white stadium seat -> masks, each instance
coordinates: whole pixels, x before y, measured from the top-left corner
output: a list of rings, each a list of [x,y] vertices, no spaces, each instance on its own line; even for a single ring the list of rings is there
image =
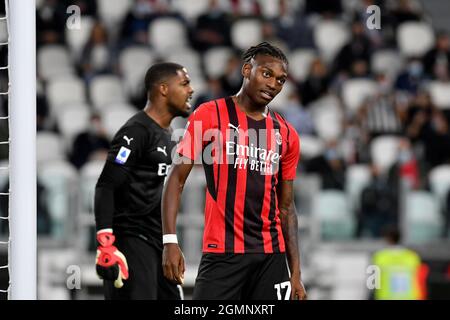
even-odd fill
[[[137,110],[130,105],[125,104],[121,105],[112,105],[108,108],[102,110],[101,116],[106,132],[111,140],[116,133],[125,123],[131,117],[138,112]]]
[[[90,98],[93,105],[96,109],[100,110],[108,107],[112,104],[114,104],[126,102],[126,99],[121,81],[117,76],[113,75],[99,75],[92,80],[89,88],[90,92]]]
[[[57,121],[58,127],[63,137],[66,150],[69,151],[75,137],[78,134],[85,131],[89,128],[91,112],[89,108],[85,105],[72,105],[65,108],[57,115]]]
[[[370,168],[368,165],[356,164],[348,167],[346,171],[345,189],[348,197],[349,197],[351,206],[352,206],[353,210],[358,210],[360,207],[360,202],[361,194],[365,187],[369,185],[372,179]]]
[[[68,229],[74,227],[75,217],[76,212],[74,209],[77,191],[76,186],[78,175],[75,168],[68,162],[63,159],[58,161],[50,161],[39,164],[38,177],[39,181],[45,188],[45,193],[49,212],[51,219],[51,235],[54,239],[63,240],[67,240]]]
[[[256,45],[263,41],[262,26],[261,21],[257,19],[242,19],[234,22],[231,29],[231,39],[233,46],[241,50],[247,50],[251,46]]]
[[[156,59],[155,54],[151,50],[146,47],[138,46],[132,46],[125,49],[120,53],[119,60],[120,69],[123,76],[124,81],[125,85],[125,90],[127,91],[128,95],[133,97],[137,96],[144,87],[144,82],[145,74],[149,67],[154,63]]]
[[[347,240],[352,238],[356,227],[356,222],[350,207],[346,196],[344,192],[335,190],[325,190],[327,191],[322,191],[315,196],[313,202],[313,219],[316,227],[319,227],[320,233],[320,237],[324,240],[332,240],[345,239]]]
[[[52,112],[56,114],[67,105],[72,104],[82,104],[86,102],[86,90],[84,82],[80,79],[75,77],[65,77],[63,78],[55,78],[48,82],[46,90],[46,95]]]
[[[167,55],[167,60],[175,62],[185,66],[189,74],[193,78],[197,78],[202,76],[201,65],[201,58],[199,54],[195,51],[189,48],[182,48],[182,49],[171,52]]]
[[[133,0],[97,0],[99,18],[107,25],[118,24],[124,19],[127,14],[133,3]]]
[[[38,165],[41,163],[43,163],[55,160],[61,160],[65,158],[65,155],[63,151],[63,145],[60,137],[58,134],[51,132],[47,132],[39,131],[36,136],[36,156]]]
[[[205,72],[208,77],[217,78],[221,76],[225,73],[227,62],[233,53],[231,48],[227,47],[216,47],[210,49],[205,52],[203,59],[205,67]]]
[[[342,88],[342,97],[345,107],[350,113],[354,113],[360,108],[362,104],[367,98],[375,95],[378,91],[378,87],[375,81],[367,79],[350,79],[345,81]]]
[[[325,148],[324,142],[320,138],[310,135],[301,135],[300,140],[301,155],[303,159],[308,159],[313,158],[320,155],[324,152]]]
[[[371,57],[371,69],[374,74],[385,74],[393,79],[397,78],[396,77],[403,68],[404,64],[403,58],[401,56],[398,51],[387,49],[379,50],[373,53]]]
[[[342,47],[346,44],[349,39],[350,34],[347,26],[343,22],[335,20],[333,21],[327,20],[319,21],[314,28],[313,35],[315,43],[319,50],[320,54],[326,62],[331,62]]]
[[[47,45],[40,48],[37,53],[37,70],[38,74],[42,79],[46,81],[54,77],[70,75],[74,74],[74,70],[69,54],[67,50],[64,46],[58,45]]]
[[[160,54],[163,55],[176,51],[187,46],[187,31],[185,25],[179,20],[175,18],[166,17],[162,17],[155,20],[149,25],[149,42],[155,51]]]
[[[289,58],[289,71],[292,76],[296,81],[300,82],[305,80],[309,73],[312,61],[318,56],[315,50],[309,49],[298,49],[290,53]]]
[[[437,198],[442,207],[445,208],[445,200],[447,195],[450,190],[450,165],[444,164],[435,167],[431,170],[428,177],[430,186],[433,193]]]
[[[184,17],[192,22],[195,22],[196,18],[200,15],[207,12],[209,8],[209,4],[210,0],[200,0],[190,1],[188,5],[186,5],[186,1],[184,0],[172,0],[172,7]]]
[[[432,81],[429,85],[428,88],[431,98],[433,102],[438,108],[443,109],[450,109],[450,84],[445,82],[436,81]]]
[[[406,57],[421,57],[433,46],[434,42],[434,35],[432,27],[428,23],[420,22],[404,22],[398,27],[397,32],[397,42],[401,53]]]
[[[442,236],[444,224],[442,215],[439,211],[437,202],[431,193],[423,191],[415,191],[408,194],[406,201],[405,219],[406,241],[409,243],[425,243],[430,241],[437,240]]]
[[[396,136],[386,135],[382,135],[384,136],[379,136],[373,139],[370,146],[370,153],[373,163],[379,168],[383,171],[389,170],[390,168],[397,160],[399,149],[400,138]]]

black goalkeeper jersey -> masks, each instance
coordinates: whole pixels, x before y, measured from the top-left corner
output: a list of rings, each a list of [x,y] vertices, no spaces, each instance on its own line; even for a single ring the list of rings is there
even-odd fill
[[[176,143],[171,140],[170,131],[162,128],[142,110],[126,122],[119,130],[113,138],[106,162],[96,187],[95,210],[97,229],[113,228],[114,234],[118,235],[122,234],[137,236],[154,244],[162,250],[161,203],[162,191],[165,177],[171,164],[171,152]]]

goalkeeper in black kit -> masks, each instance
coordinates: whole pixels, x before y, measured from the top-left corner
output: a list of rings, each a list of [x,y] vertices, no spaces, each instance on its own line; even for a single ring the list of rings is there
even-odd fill
[[[95,214],[98,246],[96,264],[97,273],[104,281],[105,299],[181,299],[181,289],[164,277],[161,264],[162,256],[161,199],[164,180],[172,161],[171,152],[176,143],[171,140],[170,123],[175,116],[188,117],[191,107],[189,102],[193,93],[188,73],[183,66],[173,63],[160,63],[152,66],[146,73],[145,82],[148,99],[146,107],[126,121],[113,138],[106,162],[96,186],[95,197]]]

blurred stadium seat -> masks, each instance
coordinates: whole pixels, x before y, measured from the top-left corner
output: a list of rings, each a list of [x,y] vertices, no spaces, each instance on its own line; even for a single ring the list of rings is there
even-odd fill
[[[356,222],[349,205],[348,200],[344,192],[336,190],[324,190],[315,195],[313,205],[312,213],[314,222],[320,229],[320,237],[324,240],[349,240],[353,238],[356,226]]]
[[[73,29],[65,28],[65,35],[68,47],[70,49],[70,53],[74,61],[78,61],[81,57],[82,52],[85,46],[89,40],[91,36],[91,32],[95,23],[95,18],[88,16],[81,16],[80,25],[80,29]]]
[[[37,133],[36,140],[36,153],[37,161],[38,165],[51,161],[56,160],[64,160],[66,156],[65,156],[63,144],[61,138],[58,134],[51,132],[45,132],[41,131]]]
[[[101,117],[105,125],[105,129],[111,140],[118,130],[125,122],[127,120],[137,112],[131,105],[125,104],[117,104],[111,105],[107,108],[101,110]]]
[[[75,73],[70,56],[65,46],[59,45],[48,45],[38,49],[37,56],[37,68],[38,76],[44,80],[48,80],[54,77],[59,76],[71,75]]]
[[[400,51],[404,56],[409,57],[414,57],[421,56],[427,52],[433,45],[434,39],[434,35],[433,31],[431,27],[428,23],[420,22],[404,22],[398,27],[397,34],[397,38],[398,44]]]
[[[98,110],[102,110],[105,108],[109,108],[111,104],[124,103],[127,101],[121,81],[119,77],[115,75],[97,75],[91,82],[89,89],[89,93],[90,99],[94,107]]]
[[[438,240],[442,237],[444,229],[443,230],[444,225],[443,218],[439,210],[435,199],[431,193],[423,191],[416,191],[408,193],[406,201],[405,220],[406,239],[407,243],[421,244]]]
[[[384,172],[390,168],[397,160],[398,155],[400,138],[396,136],[385,135],[374,138],[371,144],[370,149],[371,158],[373,163],[380,169]]]
[[[356,113],[366,99],[373,96],[378,92],[378,88],[376,82],[372,80],[366,79],[350,79],[344,82],[342,90],[342,98],[345,106],[348,112],[353,114]]]
[[[390,49],[383,49],[377,51],[373,53],[371,60],[371,69],[373,73],[378,74],[385,74],[389,76],[393,79],[396,79],[397,76],[403,68],[404,64],[403,58],[397,51]]]
[[[446,110],[450,109],[450,84],[446,82],[436,81],[432,81],[429,85],[428,89],[432,100],[435,105],[441,109],[446,109]]]
[[[203,60],[204,60],[205,70],[207,77],[218,78],[225,73],[227,62],[233,53],[231,48],[227,47],[216,47],[212,48],[205,52]]]
[[[166,17],[162,17],[153,21],[149,26],[149,42],[154,50],[160,54],[163,55],[180,50],[181,50],[187,46],[187,31],[185,27],[181,21],[175,18]]]
[[[346,43],[349,39],[349,32],[348,28],[342,21],[332,20],[324,20],[318,22],[314,29],[313,33],[315,42],[321,56],[326,62],[331,62],[337,53]]]
[[[291,52],[288,58],[289,59],[290,73],[295,80],[300,82],[305,80],[305,79],[309,73],[312,60],[317,57],[317,53],[312,49],[298,49],[292,52]]]
[[[126,91],[130,97],[136,97],[143,89],[145,74],[148,68],[153,64],[156,59],[155,54],[148,48],[144,46],[129,46],[120,52],[119,63],[125,86]]]
[[[70,151],[72,146],[73,141],[77,134],[89,129],[91,112],[89,108],[85,105],[79,104],[81,105],[71,105],[65,108],[58,113],[57,118],[58,126],[64,140],[64,144],[65,150]]]
[[[51,114],[56,115],[68,105],[79,104],[83,104],[87,101],[86,96],[86,90],[85,85],[82,80],[76,77],[70,77],[58,77],[53,79],[48,82],[46,89],[46,95],[49,103],[50,109]]]
[[[235,21],[232,26],[231,33],[231,38],[233,46],[241,50],[245,50],[252,46],[256,45],[261,42],[263,38],[262,31],[261,21],[258,19],[250,19],[248,18]]]
[[[346,184],[345,189],[349,199],[352,210],[355,212],[360,209],[361,194],[364,188],[368,186],[372,179],[371,171],[368,165],[360,164],[356,164],[348,167],[346,173]]]

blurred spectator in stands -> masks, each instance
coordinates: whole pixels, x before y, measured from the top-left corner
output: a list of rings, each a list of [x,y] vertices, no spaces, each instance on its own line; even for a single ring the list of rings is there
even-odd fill
[[[112,72],[112,60],[113,51],[108,42],[108,36],[106,28],[100,23],[96,23],[92,30],[90,38],[83,51],[81,60],[82,66],[82,71],[85,78],[88,81],[97,74],[108,73]]]
[[[345,163],[339,151],[337,141],[335,140],[327,141],[326,150],[322,155],[316,157],[309,160],[305,163],[305,171],[311,173],[316,173],[320,175],[322,183],[322,189],[333,189],[344,190],[345,182]]]
[[[209,101],[225,97],[226,95],[224,91],[221,83],[219,79],[213,78],[208,78],[207,81],[207,86],[204,91],[200,92],[199,95],[194,103],[194,110],[203,103]]]
[[[426,74],[429,78],[435,79],[440,78],[439,75],[443,73],[448,75],[450,72],[450,38],[447,32],[439,32],[437,35],[436,43],[434,48],[427,52],[423,58],[423,63]]]
[[[301,98],[299,94],[296,90],[292,90],[289,96],[287,105],[283,112],[286,119],[296,130],[300,135],[305,134],[310,135],[314,133],[313,119],[312,116],[311,111],[305,108],[301,101]]]
[[[279,48],[284,52],[288,52],[288,47],[284,41],[277,36],[276,31],[276,30],[271,20],[267,20],[262,22],[262,32],[263,40]]]
[[[390,225],[398,226],[398,196],[399,192],[398,187],[398,178],[395,171],[384,172],[376,164],[371,164],[371,170],[372,178],[371,183],[361,192],[361,207],[358,216],[358,235],[364,237],[372,237],[377,238],[381,236],[383,228]]]
[[[65,34],[66,20],[68,16],[66,16],[66,10],[67,8],[64,4],[57,0],[44,0],[37,11],[36,18],[36,27],[39,32],[37,32],[37,46],[39,47],[46,44],[65,44]]]
[[[121,32],[121,38],[124,43],[122,43],[122,46],[126,46],[130,44],[148,44],[148,26],[152,17],[156,10],[156,5],[154,1],[146,0],[136,0],[133,5],[131,9],[127,15],[122,25]]]
[[[313,14],[317,14],[328,18],[332,18],[337,16],[341,14],[343,10],[342,9],[342,5],[341,0],[335,0],[331,1],[327,0],[305,0],[305,6],[304,10],[307,15]]]
[[[362,128],[367,131],[371,138],[381,135],[388,134],[402,134],[402,124],[400,112],[396,102],[394,94],[391,90],[391,86],[389,80],[385,75],[382,74],[377,76],[378,84],[378,92],[374,97],[369,97],[358,111],[358,115],[360,122]]]
[[[37,131],[43,130],[47,130],[52,129],[48,127],[48,121],[49,111],[50,113],[49,107],[46,96],[43,94],[39,94],[38,92],[37,96],[36,111],[36,127]]]
[[[313,34],[312,30],[308,24],[306,17],[302,16],[301,13],[291,8],[292,2],[285,0],[280,0],[279,7],[280,12],[278,16],[271,21],[276,33],[277,37],[286,43],[290,50],[293,50],[299,48],[313,48],[314,46]]]
[[[99,114],[93,114],[91,117],[91,122],[88,131],[80,133],[75,139],[73,145],[70,157],[70,160],[75,167],[79,169],[87,162],[94,159],[106,159],[107,152],[109,148],[109,140],[100,118]]]
[[[224,75],[220,79],[222,87],[226,95],[233,95],[238,92],[242,83],[241,66],[241,61],[239,57],[235,55],[232,55],[227,62],[227,64]]]
[[[369,66],[366,60],[355,60],[352,64],[350,70],[350,77],[353,78],[371,78],[371,75]]]
[[[309,74],[304,82],[300,86],[299,90],[302,98],[303,104],[307,107],[309,103],[313,102],[328,92],[328,87],[330,83],[330,79],[328,71],[326,65],[321,59],[317,58],[312,61]]]
[[[259,2],[256,0],[228,0],[230,1],[231,9],[232,12],[234,17],[238,18],[239,17],[260,17],[261,15],[261,8]]]
[[[448,121],[443,113],[432,104],[429,94],[425,92],[420,92],[409,107],[406,133],[413,143],[418,143],[423,144],[425,160],[429,168],[441,164],[450,160],[450,133]]]
[[[400,140],[399,147],[398,158],[395,166],[397,166],[396,170],[398,170],[399,177],[403,183],[405,183],[408,189],[418,189],[420,185],[420,176],[418,163],[414,153],[412,147],[410,140],[405,138]]]
[[[395,2],[398,5],[394,9],[390,11],[394,28],[397,29],[399,25],[405,22],[412,21],[418,21],[422,19],[422,14],[419,8],[410,0],[399,0]]]
[[[408,93],[412,95],[415,95],[420,87],[422,81],[424,76],[422,63],[419,59],[415,58],[411,58],[408,63],[404,71],[399,74],[396,80],[395,85],[395,89],[403,91]]]
[[[354,20],[351,27],[352,35],[348,43],[342,47],[338,54],[336,55],[334,63],[334,72],[337,73],[343,72],[347,74],[351,72],[352,66],[355,61],[363,61],[369,64],[370,60],[371,53],[372,47],[369,39],[365,33],[365,25],[358,20]]]
[[[210,0],[208,10],[197,18],[195,29],[193,31],[193,47],[202,52],[210,48],[217,46],[230,46],[231,42],[230,33],[231,25],[230,16],[225,11],[219,0]]]

